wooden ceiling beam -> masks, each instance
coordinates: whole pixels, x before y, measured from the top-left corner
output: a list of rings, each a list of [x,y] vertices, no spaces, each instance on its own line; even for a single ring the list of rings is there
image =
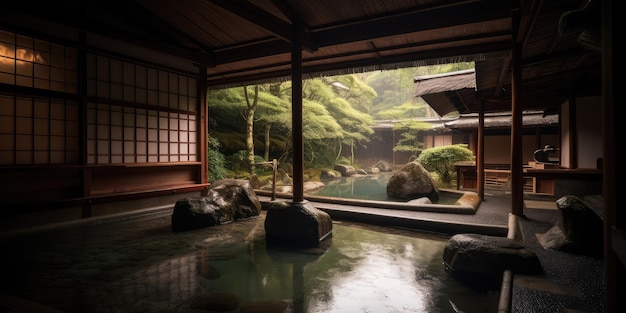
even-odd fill
[[[329,72],[345,69],[354,68],[359,68],[387,64],[404,63],[412,61],[419,61],[438,60],[444,58],[451,57],[466,56],[504,51],[510,47],[510,41],[506,40],[485,44],[475,45],[435,50],[431,50],[415,53],[400,54],[391,56],[382,56],[378,59],[365,56],[374,52],[370,50],[354,52],[343,54],[326,56],[322,58],[310,58],[303,60],[303,73],[307,74]],[[290,74],[289,66],[290,62],[286,61],[281,63],[265,64],[237,71],[221,72],[214,77],[208,74],[209,85],[216,85],[211,82],[212,78],[218,79],[228,85],[234,83],[250,81],[255,81],[275,77],[284,77]],[[356,56],[360,54],[366,55],[360,59],[343,62],[335,62],[331,64],[311,66],[307,66],[307,63],[319,61],[326,59],[335,59],[345,56]],[[272,71],[259,75],[250,73],[265,68],[274,68],[279,68],[284,67],[284,70]],[[229,79],[223,79],[228,76],[232,77]]]
[[[522,59],[522,67],[538,66],[545,63],[554,62],[563,62],[563,60],[571,58],[580,58],[584,56],[591,56],[598,53],[582,47],[576,47],[566,50],[562,50],[556,53],[552,53],[547,55],[539,55],[532,57]]]
[[[139,46],[171,54],[191,61],[201,65],[211,67],[215,65],[212,54],[208,52],[208,49],[185,34],[167,24],[136,4],[121,0],[114,0],[103,5],[98,1],[86,1],[84,6],[92,6],[88,9],[82,7],[78,8],[71,6],[59,11],[54,2],[46,2],[41,6],[32,6],[25,2],[13,1],[4,6],[5,13],[9,13],[13,20],[21,21],[13,27],[19,27],[20,22],[31,20],[33,16],[61,25],[67,25],[81,31],[100,35],[135,44]],[[116,20],[103,18],[99,16],[116,16]],[[85,12],[100,12],[98,16],[93,16]],[[153,35],[156,29],[160,33],[158,38]],[[115,22],[124,21],[124,25]],[[11,21],[2,21],[10,25]],[[194,48],[180,48],[182,47],[196,47]],[[56,10],[55,14],[49,13]]]
[[[264,42],[254,43],[234,49],[224,49],[214,52],[214,56],[217,63],[227,63],[241,61],[250,58],[256,58],[284,53],[288,53],[289,45],[277,40],[269,40]],[[340,56],[347,56],[356,54],[373,53],[380,53],[400,49],[422,47],[429,45],[446,44],[454,42],[469,41],[473,40],[486,39],[490,38],[497,43],[493,51],[501,50],[501,45],[502,41],[499,37],[505,37],[510,36],[510,32],[502,31],[479,34],[465,35],[451,38],[423,41],[419,43],[412,43],[382,47],[378,47],[370,42],[369,45],[371,49],[364,51],[354,51],[346,52],[340,55],[327,56],[324,58],[334,58]],[[306,60],[319,60],[322,58],[309,58]]]
[[[503,38],[509,36],[510,32],[500,31],[499,32],[462,36],[451,38],[423,41],[419,43],[400,44],[391,46],[381,47],[374,46],[370,41],[369,45],[371,49],[360,51],[353,51],[335,55],[316,58],[308,58],[304,60],[322,60],[329,57],[335,58],[337,57],[371,53],[379,54],[383,52],[388,52],[400,49],[423,47],[430,45],[444,44],[448,44],[456,42],[486,39],[490,39],[495,45],[495,51],[502,49]],[[213,52],[217,63],[227,63],[241,61],[253,54],[257,57],[269,56],[287,52],[284,51],[290,47],[287,43],[273,40],[257,44],[252,44],[245,49],[226,49]],[[462,53],[466,48],[459,48]]]
[[[423,8],[422,10],[392,14],[388,16],[365,19],[357,21],[347,21],[343,24],[320,27],[311,30],[309,41],[317,43],[314,48],[330,46],[399,35],[445,27],[460,26],[469,23],[475,23],[501,19],[510,17],[510,1],[489,0],[442,8]],[[213,52],[217,63],[227,63],[291,52],[291,46],[285,43],[287,39],[263,40],[256,43],[248,43],[244,46],[225,48]],[[488,37],[494,35],[490,33],[483,35],[475,35],[477,39],[483,36]],[[447,38],[444,42],[458,41],[454,38]],[[226,0],[207,0],[213,2],[230,2]],[[247,15],[257,14],[257,11],[244,14]],[[284,28],[286,23],[277,23]],[[510,35],[510,31],[506,31],[503,35]],[[288,35],[283,33],[282,38]],[[466,14],[470,11],[474,14]]]
[[[281,40],[285,42],[292,43],[292,27],[298,27],[302,35],[302,46],[304,50],[311,52],[318,50],[317,46],[312,39],[308,31],[302,25],[298,24],[299,20],[291,21],[296,23],[290,24],[259,7],[247,1],[241,0],[206,0],[211,3],[260,27],[268,31]],[[278,9],[285,9],[284,6]],[[297,18],[292,16],[293,19]]]
[[[465,3],[460,5],[429,9],[415,10],[405,13],[391,14],[380,17],[370,18],[359,21],[350,21],[340,25],[328,26],[321,28],[312,28],[313,36],[321,47],[394,36],[410,33],[482,22],[497,20],[511,17],[511,1],[484,1]]]
[[[159,33],[158,41],[167,41],[168,44],[172,45],[190,47],[197,47],[198,50],[209,51],[211,50],[187,34],[165,22],[164,20],[156,16],[146,8],[137,4],[133,1],[121,0],[107,0],[107,8],[113,11],[112,15],[144,33],[149,34]]]

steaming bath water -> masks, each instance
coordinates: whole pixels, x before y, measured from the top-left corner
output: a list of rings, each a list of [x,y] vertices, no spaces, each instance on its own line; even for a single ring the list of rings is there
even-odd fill
[[[499,291],[477,290],[456,280],[445,271],[442,262],[442,252],[448,236],[437,234],[334,221],[332,237],[324,242],[322,248],[303,251],[289,251],[265,246],[264,211],[259,217],[186,232],[172,233],[169,210],[160,213],[103,223],[77,226],[0,239],[10,257],[3,257],[0,265],[0,294],[38,303],[65,312],[378,312],[492,312],[497,310]],[[0,307],[7,307],[0,297]]]

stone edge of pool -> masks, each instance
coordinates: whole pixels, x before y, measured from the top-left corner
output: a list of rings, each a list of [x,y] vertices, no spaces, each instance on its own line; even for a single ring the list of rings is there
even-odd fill
[[[481,200],[477,193],[469,191],[460,191],[448,189],[441,189],[440,192],[445,193],[449,193],[462,194],[455,204],[412,204],[399,202],[371,200],[353,199],[321,196],[309,195],[304,195],[305,199],[312,202],[329,203],[348,205],[354,205],[378,208],[387,208],[391,209],[415,211],[447,213],[466,214],[475,214],[481,202]],[[277,193],[274,194],[276,198],[287,199],[291,199],[293,194],[287,193]],[[272,192],[267,190],[255,190],[255,194],[263,196],[272,196]]]

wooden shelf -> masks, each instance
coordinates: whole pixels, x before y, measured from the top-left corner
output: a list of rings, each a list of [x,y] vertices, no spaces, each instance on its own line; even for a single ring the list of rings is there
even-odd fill
[[[486,187],[497,188],[509,188],[510,174],[510,170],[500,167],[484,169],[484,183]],[[476,188],[476,167],[472,164],[457,164],[457,185],[460,188]],[[523,186],[524,192],[531,193],[537,192],[536,183],[536,178],[525,176],[523,178]]]

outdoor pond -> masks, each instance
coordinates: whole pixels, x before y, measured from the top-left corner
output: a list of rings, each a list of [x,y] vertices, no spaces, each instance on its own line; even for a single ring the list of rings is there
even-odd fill
[[[389,180],[395,172],[382,172],[377,174],[361,175],[356,175],[348,177],[342,177],[331,180],[323,180],[324,186],[319,190],[307,193],[309,195],[350,199],[401,202],[406,202],[406,199],[399,199],[388,197],[386,189]],[[440,199],[435,204],[446,204],[453,205],[460,198],[462,194],[445,192],[440,192]]]

